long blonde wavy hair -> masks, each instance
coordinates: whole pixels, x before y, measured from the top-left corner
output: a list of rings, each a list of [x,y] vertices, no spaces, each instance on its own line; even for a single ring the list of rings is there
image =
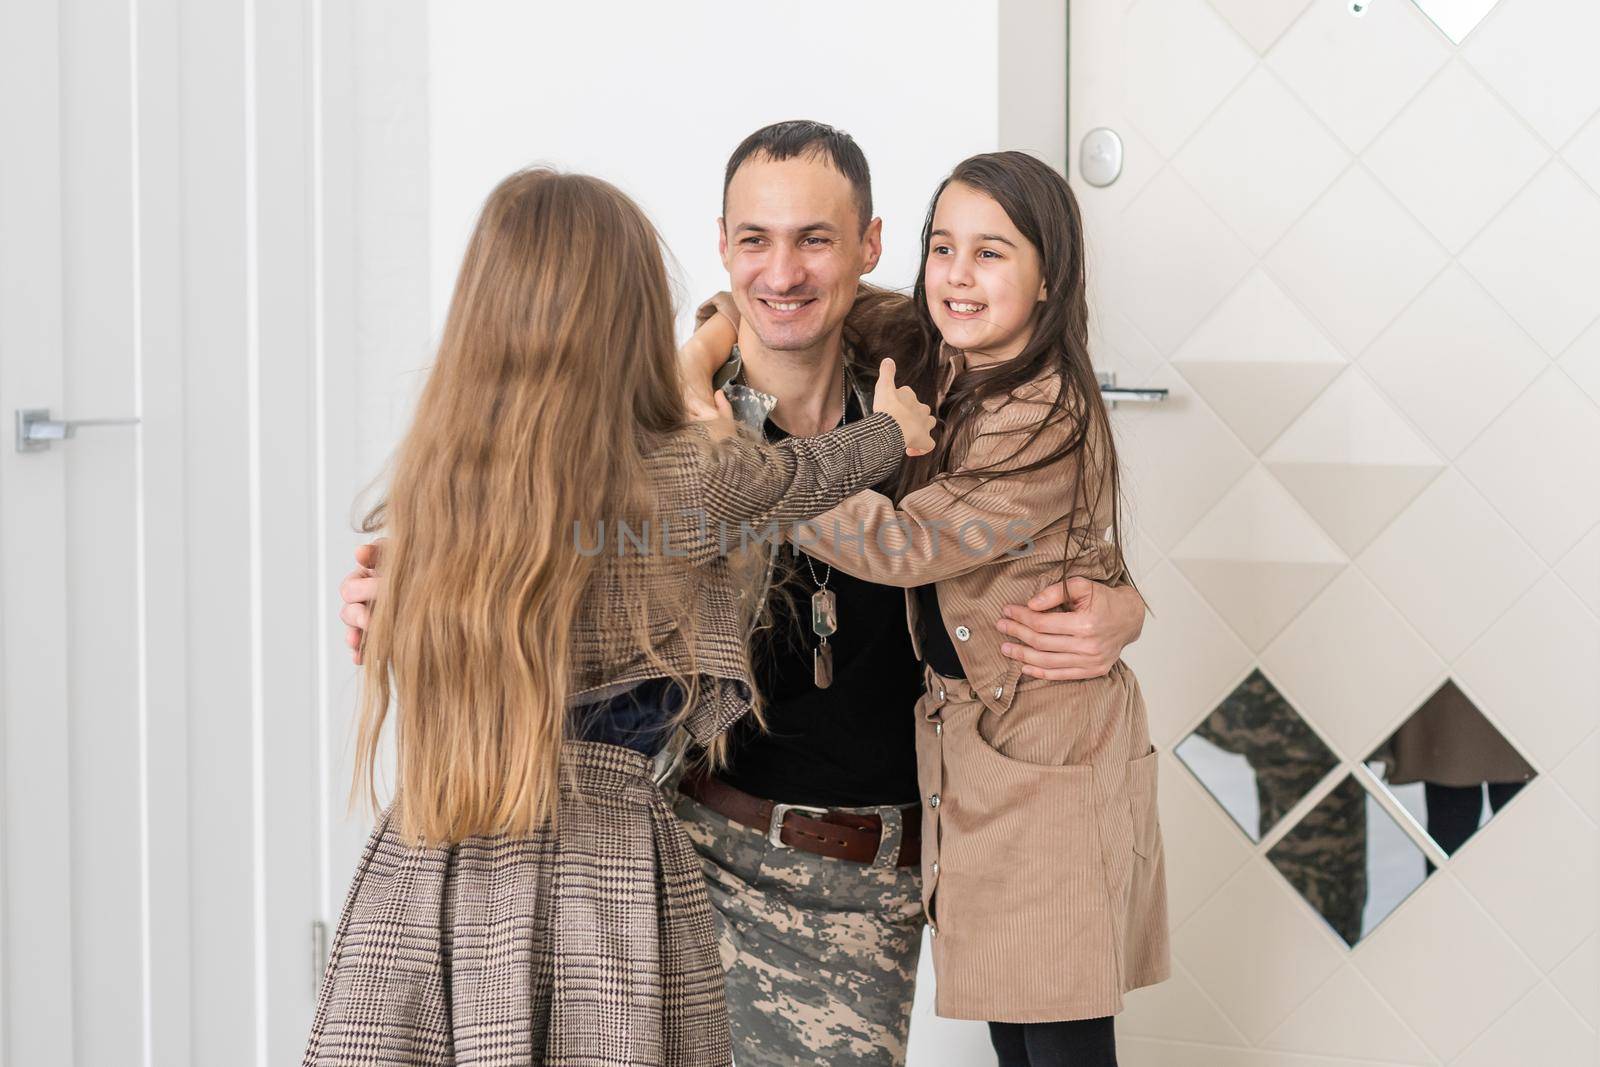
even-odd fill
[[[605,557],[577,551],[574,523],[648,519],[656,507],[643,462],[648,450],[686,425],[673,332],[673,306],[658,234],[637,206],[617,189],[594,177],[531,168],[509,176],[490,194],[473,232],[459,275],[435,362],[395,461],[388,492],[363,525],[384,531],[381,583],[366,636],[354,793],[375,805],[379,739],[394,697],[398,772],[395,797],[404,833],[432,844],[471,836],[533,830],[554,819],[572,670],[573,633]],[[652,654],[644,624],[653,610],[675,612],[688,649],[695,648],[689,605],[653,605],[643,582],[628,595],[640,649]],[[692,708],[698,679],[663,669],[687,694]]]

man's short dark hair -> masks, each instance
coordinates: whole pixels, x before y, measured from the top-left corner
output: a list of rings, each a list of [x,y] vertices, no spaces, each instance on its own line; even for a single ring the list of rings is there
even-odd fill
[[[807,120],[790,120],[769,125],[756,131],[744,139],[729,158],[725,171],[722,214],[726,215],[727,190],[737,170],[749,158],[757,156],[779,162],[798,157],[809,157],[824,160],[849,181],[856,201],[860,226],[864,233],[873,216],[870,174],[864,153],[848,133],[826,124]]]

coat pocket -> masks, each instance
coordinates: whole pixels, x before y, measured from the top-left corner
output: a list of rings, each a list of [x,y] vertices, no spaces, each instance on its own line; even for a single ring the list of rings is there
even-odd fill
[[[1133,829],[1133,849],[1142,858],[1149,859],[1154,855],[1159,839],[1159,822],[1157,808],[1157,786],[1159,753],[1153,748],[1144,756],[1128,763],[1127,782]]]

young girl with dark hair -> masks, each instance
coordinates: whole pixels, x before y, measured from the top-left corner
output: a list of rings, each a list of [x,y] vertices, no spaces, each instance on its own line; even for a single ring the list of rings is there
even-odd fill
[[[1084,246],[1078,205],[1065,179],[1023,152],[977,155],[959,164],[935,193],[924,227],[922,263],[912,298],[865,291],[848,325],[869,353],[908,355],[919,395],[933,401],[943,424],[937,448],[903,467],[895,499],[865,490],[791,534],[810,556],[867,580],[905,586],[914,642],[925,665],[925,692],[916,709],[919,776],[924,807],[922,894],[933,941],[939,1015],[988,1021],[1001,1065],[1114,1066],[1114,1017],[1129,990],[1162,981],[1170,971],[1163,850],[1156,808],[1157,761],[1137,680],[1120,661],[1106,677],[1064,681],[1035,677],[999,651],[1004,637],[989,621],[1055,582],[1080,577],[1115,585],[1130,581],[1122,550],[1116,448],[1089,354]]]

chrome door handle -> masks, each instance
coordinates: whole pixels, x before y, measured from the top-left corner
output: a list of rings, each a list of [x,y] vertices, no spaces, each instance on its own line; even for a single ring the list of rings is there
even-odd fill
[[[1102,398],[1114,409],[1119,402],[1133,402],[1156,403],[1167,401],[1169,394],[1168,388],[1138,388],[1117,386],[1115,372],[1098,372],[1096,376],[1099,382]]]
[[[17,409],[16,414],[16,451],[21,452],[35,452],[48,449],[51,442],[73,437],[79,427],[138,425],[141,421],[137,417],[72,420],[53,420],[48,409]]]
[[[1114,404],[1118,402],[1164,402],[1167,398],[1170,392],[1165,388],[1123,388],[1108,386],[1102,386],[1100,391],[1103,398]]]

